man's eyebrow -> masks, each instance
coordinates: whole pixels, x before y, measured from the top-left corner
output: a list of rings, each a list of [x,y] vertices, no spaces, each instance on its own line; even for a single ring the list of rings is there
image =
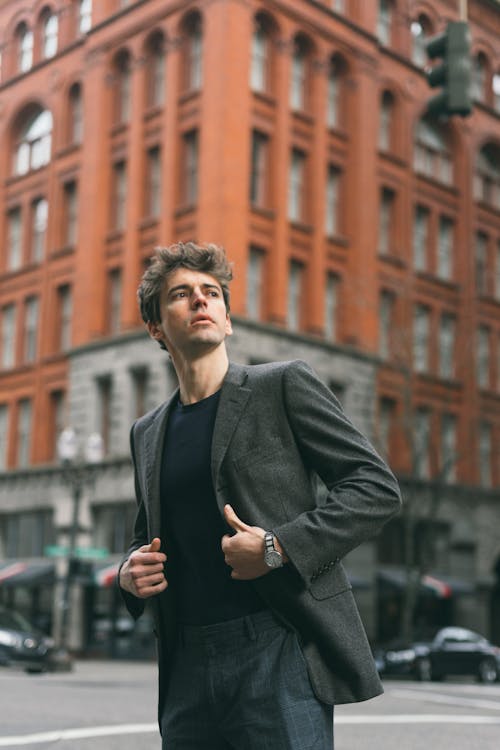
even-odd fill
[[[192,288],[192,286],[186,283],[184,283],[175,286],[169,289],[167,293],[169,295],[177,291],[182,290],[187,290]],[[216,289],[217,291],[221,291],[220,287],[216,284],[212,284],[208,282],[200,285],[202,288],[209,289]]]

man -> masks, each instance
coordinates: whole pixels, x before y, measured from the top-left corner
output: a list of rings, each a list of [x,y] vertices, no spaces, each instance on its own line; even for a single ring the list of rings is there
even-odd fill
[[[141,313],[151,337],[170,353],[180,385],[170,400],[137,421],[130,432],[138,508],[133,540],[119,572],[119,581],[128,609],[137,618],[149,599],[153,606],[159,658],[159,720],[164,749],[173,750],[330,750],[333,746],[333,704],[369,699],[382,691],[371,653],[341,560],[349,551],[374,534],[401,507],[396,479],[366,440],[347,419],[335,397],[300,360],[247,367],[228,362],[225,340],[232,332],[229,310],[229,283],[233,274],[223,250],[215,245],[178,244],[158,250],[138,289]]]

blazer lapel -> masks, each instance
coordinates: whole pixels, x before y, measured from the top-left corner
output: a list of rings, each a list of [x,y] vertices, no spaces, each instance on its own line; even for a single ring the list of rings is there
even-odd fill
[[[178,392],[178,388],[166,403],[162,406],[153,422],[148,427],[144,433],[145,474],[150,520],[150,532],[152,538],[161,534],[161,511],[160,490],[161,466],[165,432],[169,414]]]
[[[246,369],[242,366],[230,362],[229,368],[222,386],[217,413],[212,440],[212,476],[213,484],[216,494],[218,489],[217,481],[220,468],[235,429],[251,393],[251,389],[243,387],[247,374]]]

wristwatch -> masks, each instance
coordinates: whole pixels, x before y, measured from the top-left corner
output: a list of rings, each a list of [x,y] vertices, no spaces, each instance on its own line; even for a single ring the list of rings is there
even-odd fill
[[[283,567],[283,558],[280,552],[275,548],[274,541],[275,537],[272,531],[265,532],[264,543],[264,560],[267,566],[273,569]]]

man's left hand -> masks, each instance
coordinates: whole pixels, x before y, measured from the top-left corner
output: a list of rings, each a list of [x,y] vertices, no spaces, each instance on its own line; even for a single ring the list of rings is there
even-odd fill
[[[231,578],[238,580],[251,580],[263,576],[271,570],[264,561],[264,542],[265,530],[259,527],[249,526],[239,519],[231,506],[228,504],[224,506],[224,516],[227,523],[236,533],[232,535],[224,535],[222,539],[222,548],[226,564],[232,568]]]

